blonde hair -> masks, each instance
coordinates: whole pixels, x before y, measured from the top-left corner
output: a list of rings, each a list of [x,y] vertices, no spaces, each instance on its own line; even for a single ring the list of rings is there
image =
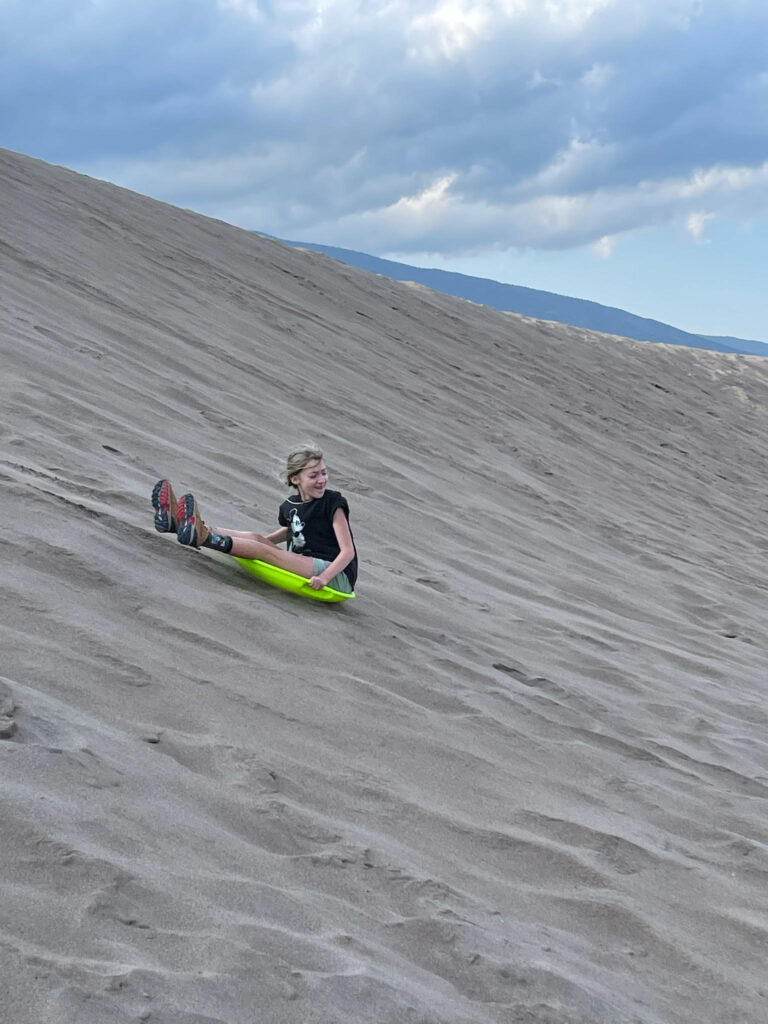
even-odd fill
[[[322,451],[308,443],[307,445],[292,452],[287,457],[285,469],[281,477],[282,481],[288,486],[297,487],[297,485],[293,483],[291,478],[299,473],[311,463],[323,460],[324,456]]]

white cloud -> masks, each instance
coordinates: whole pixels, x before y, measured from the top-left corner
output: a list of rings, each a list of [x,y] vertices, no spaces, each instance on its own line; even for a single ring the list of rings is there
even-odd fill
[[[356,238],[364,238],[379,252],[452,252],[467,255],[482,249],[528,248],[555,249],[592,244],[599,256],[608,257],[620,236],[652,226],[680,223],[699,241],[706,224],[715,214],[700,212],[701,189],[691,192],[691,179],[671,179],[574,195],[547,194],[504,205],[472,200],[453,191],[450,178],[442,179],[417,197],[404,197],[392,204],[315,225],[313,235],[319,239],[333,234],[335,244],[359,248]],[[752,174],[713,176],[707,198],[716,204],[723,199],[719,190],[723,180],[740,180],[741,190],[728,192],[729,209],[735,214],[759,205],[768,214],[768,162]]]
[[[554,21],[564,23],[570,27],[580,27],[602,9],[612,6],[615,0],[545,0],[544,9],[549,17]]]
[[[608,259],[611,255],[616,243],[616,238],[609,236],[602,236],[593,246],[594,252],[602,259]]]
[[[768,85],[764,51],[768,14],[764,0],[644,0],[280,0],[134,0],[133,4],[5,0],[0,5],[0,88],[18,99],[5,113],[3,144],[250,227],[284,236],[386,251],[470,252],[488,246],[554,248],[591,244],[606,255],[621,234],[659,224],[677,223],[701,241],[710,217],[752,220],[766,210],[768,145]]]
[[[260,0],[217,0],[219,8],[226,11],[229,10],[238,12],[246,15],[254,21],[259,22],[264,21],[264,15]]]
[[[577,137],[571,139],[565,149],[554,154],[550,161],[533,176],[520,182],[517,188],[518,194],[536,195],[580,191],[580,182],[586,177],[593,176],[595,171],[612,161],[615,155],[611,146],[605,146],[594,140],[585,140]]]
[[[582,76],[581,81],[586,87],[601,91],[610,81],[615,76],[616,70],[612,65],[604,63],[594,63]]]
[[[687,221],[687,228],[693,239],[698,242],[705,243],[707,240],[704,235],[708,221],[714,218],[714,214],[700,211],[689,214]]]
[[[455,175],[444,175],[416,196],[402,198],[394,205],[406,211],[408,215],[422,216],[430,213],[444,204],[449,188],[455,179]]]
[[[489,5],[467,2],[463,0],[442,0],[434,9],[415,18],[407,31],[412,41],[409,51],[413,56],[420,56],[432,60],[444,57],[451,60],[456,58],[471,45],[474,40],[482,34],[490,19]]]

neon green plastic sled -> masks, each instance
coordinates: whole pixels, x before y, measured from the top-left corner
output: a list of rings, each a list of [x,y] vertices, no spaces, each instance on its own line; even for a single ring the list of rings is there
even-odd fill
[[[311,588],[307,579],[292,572],[259,560],[235,557],[235,559],[247,572],[268,584],[304,597],[327,602],[339,602],[355,597],[354,593],[343,593],[332,589],[326,586],[318,590]]]

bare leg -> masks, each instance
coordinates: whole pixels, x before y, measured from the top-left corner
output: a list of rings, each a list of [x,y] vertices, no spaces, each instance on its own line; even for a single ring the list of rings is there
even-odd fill
[[[253,534],[239,535],[226,531],[217,531],[233,538],[233,544],[229,553],[233,556],[248,559],[257,559],[290,571],[307,579],[312,579],[315,575],[313,558],[288,551],[278,547],[266,538],[253,539],[258,536]]]
[[[213,529],[205,524],[200,515],[194,495],[190,493],[183,496],[178,503],[178,515],[179,525],[177,535],[179,542],[188,546],[212,548],[239,558],[259,560],[292,572],[310,581],[315,577],[314,561],[312,557],[297,554],[280,548],[270,537],[248,531],[237,531],[225,529]],[[283,539],[288,530],[275,531],[274,536]],[[226,539],[231,545],[228,550],[220,543]]]
[[[269,544],[276,548],[278,546],[261,534],[248,531],[239,531],[214,527],[210,527],[214,532],[222,536],[227,536],[236,539],[251,540]]]

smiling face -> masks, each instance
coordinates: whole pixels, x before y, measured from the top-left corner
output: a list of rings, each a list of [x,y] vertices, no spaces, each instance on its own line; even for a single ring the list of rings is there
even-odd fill
[[[321,459],[310,462],[298,473],[291,477],[291,483],[296,486],[303,502],[322,497],[328,482],[327,470],[324,461]]]

